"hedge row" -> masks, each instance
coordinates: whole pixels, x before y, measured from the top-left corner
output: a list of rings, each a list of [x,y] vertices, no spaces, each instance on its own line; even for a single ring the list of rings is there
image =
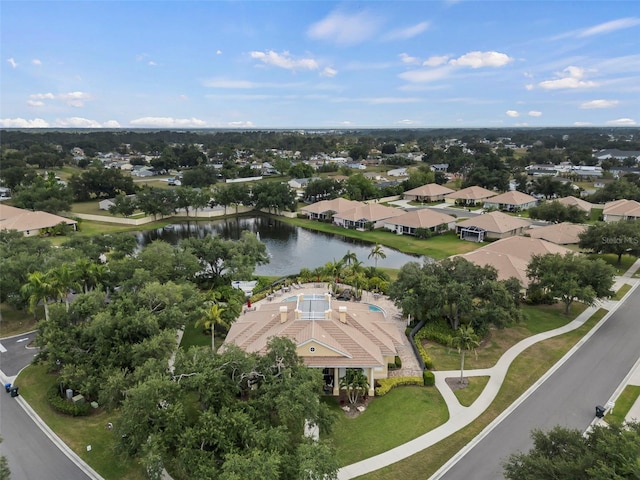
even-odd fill
[[[53,385],[47,392],[47,400],[52,408],[59,413],[76,417],[77,416],[84,416],[89,414],[90,410],[90,405],[87,403],[74,403],[63,398],[60,395],[59,389],[57,385]]]
[[[420,354],[425,365],[425,368],[429,369],[433,369],[434,365],[433,366],[433,361],[430,356],[424,348],[420,339],[419,334],[414,337],[416,341],[416,346]]]
[[[382,396],[389,392],[392,389],[399,386],[414,385],[424,386],[424,379],[419,377],[393,377],[391,378],[386,378],[377,380],[378,385],[375,389],[376,396]]]
[[[452,332],[451,328],[446,321],[438,321],[436,322],[432,322],[426,323],[416,336],[416,338],[424,339],[438,343],[445,346],[451,345],[452,337]]]

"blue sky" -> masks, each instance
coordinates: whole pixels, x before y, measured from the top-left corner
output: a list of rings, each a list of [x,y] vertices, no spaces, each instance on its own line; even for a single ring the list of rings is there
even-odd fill
[[[0,127],[175,128],[341,128],[571,126],[637,126],[640,122],[640,2],[634,1],[309,1],[57,1],[1,1],[0,6]]]

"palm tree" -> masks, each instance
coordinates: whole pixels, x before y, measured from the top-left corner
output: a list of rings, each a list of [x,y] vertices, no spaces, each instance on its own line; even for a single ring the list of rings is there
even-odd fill
[[[74,288],[81,288],[77,279],[77,271],[72,268],[69,264],[64,264],[51,270],[46,274],[51,280],[52,285],[58,298],[65,301],[66,310],[68,313],[70,304],[69,296]]]
[[[458,329],[455,335],[451,339],[451,347],[457,348],[458,352],[461,356],[461,374],[459,383],[462,384],[464,377],[464,367],[465,353],[468,351],[475,351],[475,349],[479,344],[479,340],[471,325],[461,325]]]
[[[368,254],[368,259],[373,258],[375,263],[375,268],[377,268],[377,265],[378,259],[382,259],[386,258],[386,254],[385,254],[381,245],[380,244],[376,244],[372,249],[369,255]]]
[[[369,387],[368,379],[361,369],[355,368],[347,368],[345,375],[340,380],[339,387],[346,390],[347,397],[351,405],[356,405],[360,397],[365,395]]]
[[[50,297],[55,296],[55,288],[46,274],[37,271],[27,275],[27,283],[21,287],[21,292],[28,298],[29,310],[35,313],[36,306],[41,300],[44,306],[45,318],[48,322],[49,318],[49,312],[48,305]]]
[[[357,262],[357,254],[354,252],[349,251],[351,250],[347,250],[347,253],[343,256],[342,261],[346,263],[347,266],[349,266],[353,263]]]
[[[223,317],[224,308],[222,308],[218,303],[212,303],[209,308],[205,310],[204,314],[195,324],[196,327],[201,327],[205,330],[211,329],[212,351],[216,353],[215,344],[215,325],[219,325],[226,326],[226,322]]]

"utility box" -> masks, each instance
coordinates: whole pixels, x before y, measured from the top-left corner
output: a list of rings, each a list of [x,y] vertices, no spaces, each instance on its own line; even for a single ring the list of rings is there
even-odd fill
[[[72,402],[75,404],[83,404],[85,403],[85,399],[83,395],[79,394],[74,396],[73,395]]]
[[[71,400],[73,397],[73,390],[71,389],[66,389],[66,398],[67,400]]]

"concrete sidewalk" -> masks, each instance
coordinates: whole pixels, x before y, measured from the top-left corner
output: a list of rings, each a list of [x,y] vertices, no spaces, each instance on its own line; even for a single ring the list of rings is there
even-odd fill
[[[444,379],[459,376],[459,370],[434,372],[437,387],[446,403],[449,410],[449,420],[444,424],[411,441],[375,456],[344,467],[338,471],[338,480],[345,480],[357,477],[402,460],[435,444],[468,425],[484,412],[495,398],[506,376],[509,366],[517,356],[530,346],[536,343],[571,331],[581,326],[600,308],[605,308],[610,312],[559,361],[475,438],[436,472],[431,478],[436,479],[442,475],[468,451],[494,428],[510,413],[527,398],[600,328],[617,308],[620,302],[612,300],[603,300],[588,308],[574,320],[563,327],[527,338],[507,350],[494,366],[486,369],[466,370],[464,376],[491,376],[479,398],[469,407],[462,406]],[[632,294],[640,283],[638,279],[633,278],[634,273],[640,268],[640,259],[625,274],[617,278],[613,288],[615,292],[625,284],[629,284],[633,287],[627,295]],[[639,400],[634,407],[640,408]],[[640,378],[640,367],[637,374]]]
[[[634,403],[625,417],[626,421],[635,421],[640,422],[640,396]],[[629,385],[640,386],[640,360],[634,371],[626,384]]]

